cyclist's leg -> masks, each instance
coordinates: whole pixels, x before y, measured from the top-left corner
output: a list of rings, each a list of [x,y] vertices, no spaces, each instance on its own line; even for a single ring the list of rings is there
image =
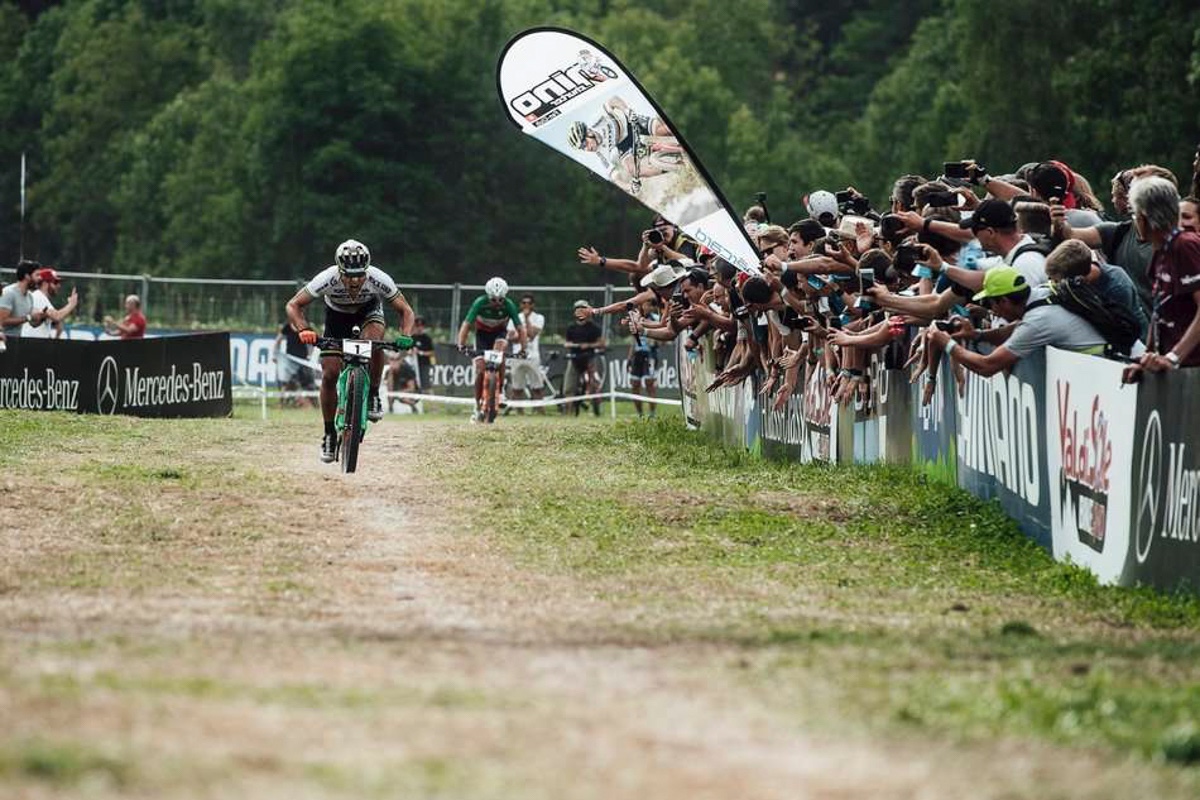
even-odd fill
[[[495,387],[497,395],[496,401],[498,406],[502,394],[506,375],[507,363],[507,359],[504,359],[500,364],[497,371],[497,379]],[[506,338],[502,335],[496,339],[493,345],[493,349],[503,353],[507,352],[508,343]]]

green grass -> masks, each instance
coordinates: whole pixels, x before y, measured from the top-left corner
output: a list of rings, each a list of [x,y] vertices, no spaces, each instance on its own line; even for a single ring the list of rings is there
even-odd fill
[[[532,569],[570,576],[612,605],[618,634],[648,645],[667,641],[733,644],[747,655],[742,679],[809,724],[859,730],[913,731],[979,740],[1004,735],[1133,753],[1180,763],[1194,763],[1200,750],[1200,599],[1192,595],[1102,586],[1084,569],[1056,562],[1024,536],[999,508],[900,467],[781,464],[723,448],[668,421],[556,427],[532,420],[524,425],[458,431],[453,443],[471,452],[470,468],[443,468],[438,477],[490,507],[512,555]],[[512,475],[519,464],[521,479],[480,481],[480,475]]]

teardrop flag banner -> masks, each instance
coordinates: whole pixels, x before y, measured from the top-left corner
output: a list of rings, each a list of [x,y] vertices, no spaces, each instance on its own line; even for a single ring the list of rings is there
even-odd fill
[[[521,130],[596,173],[682,229],[684,233],[743,272],[760,275],[759,258],[740,221],[695,154],[664,113],[626,68],[601,45],[570,30],[548,27],[527,29],[510,40],[501,54],[497,70],[497,89],[510,118]]]

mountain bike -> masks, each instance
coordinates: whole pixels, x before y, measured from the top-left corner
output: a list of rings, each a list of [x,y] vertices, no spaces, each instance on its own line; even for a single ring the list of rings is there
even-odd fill
[[[502,350],[490,349],[486,350],[465,350],[463,354],[472,359],[483,358],[484,368],[483,390],[481,398],[482,405],[480,410],[484,423],[494,423],[499,408],[500,382],[500,371],[505,361],[505,354]]]
[[[367,430],[369,405],[367,395],[370,384],[369,368],[374,350],[397,351],[407,350],[414,345],[411,337],[401,335],[393,342],[352,338],[318,338],[316,344],[324,355],[333,355],[341,358],[343,365],[337,383],[337,408],[335,420],[338,441],[337,456],[344,473],[352,473],[356,471],[359,448]],[[359,335],[359,327],[352,328],[352,336]]]

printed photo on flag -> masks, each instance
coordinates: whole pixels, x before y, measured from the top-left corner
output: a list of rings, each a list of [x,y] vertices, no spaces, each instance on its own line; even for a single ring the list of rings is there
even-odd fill
[[[513,123],[526,133],[598,175],[677,225],[685,233],[743,272],[759,274],[759,256],[737,217],[689,146],[664,113],[617,59],[597,43],[565,29],[537,28],[523,32],[509,42],[501,56],[497,73],[498,92]]]

